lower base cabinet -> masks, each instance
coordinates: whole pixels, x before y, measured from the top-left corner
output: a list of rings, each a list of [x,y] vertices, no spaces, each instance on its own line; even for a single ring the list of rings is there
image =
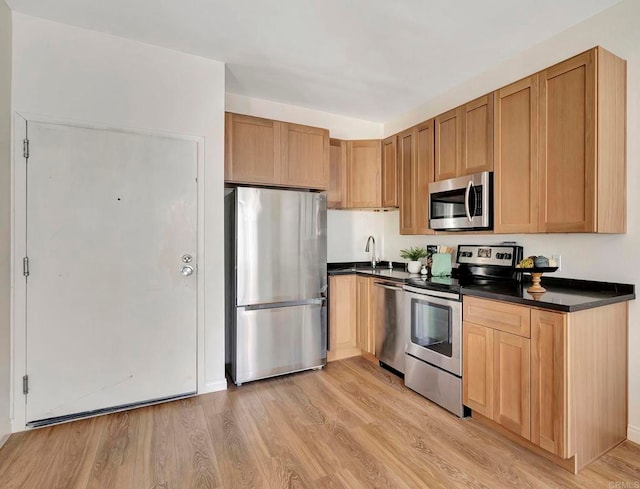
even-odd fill
[[[375,319],[374,315],[376,310],[374,306],[375,299],[374,292],[373,278],[358,276],[356,281],[357,321],[357,340],[359,348],[364,352],[374,355],[375,341],[374,334],[375,336]]]
[[[337,360],[361,354],[357,342],[356,313],[356,275],[338,275],[329,277],[329,349],[327,353],[327,361]]]
[[[621,442],[626,439],[627,409],[627,302],[571,313],[562,313],[465,296],[463,315],[463,403],[471,409],[475,418],[529,448],[575,473]]]
[[[374,347],[375,301],[372,277],[359,276],[353,275],[335,275],[329,277],[329,349],[327,353],[327,362],[360,355],[364,352],[374,354]]]
[[[464,321],[463,329],[463,403],[472,410],[492,420],[528,440],[530,439],[530,339]]]

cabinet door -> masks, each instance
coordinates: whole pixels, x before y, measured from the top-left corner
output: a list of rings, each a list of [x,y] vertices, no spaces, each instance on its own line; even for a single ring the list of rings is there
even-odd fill
[[[494,373],[493,377],[494,387],[493,418],[497,423],[526,439],[530,439],[530,340],[516,335],[499,331],[494,331]]]
[[[331,209],[341,209],[346,207],[346,142],[338,139],[330,139],[330,178],[329,187],[327,191],[327,207]]]
[[[437,181],[456,177],[460,172],[462,163],[463,115],[463,107],[459,107],[440,115],[435,118],[435,180]]]
[[[280,183],[281,175],[281,153],[280,148],[281,140],[281,123],[266,119],[230,113],[225,113],[225,180],[230,182],[268,184],[276,185]]]
[[[493,419],[494,408],[493,404],[494,396],[494,370],[493,366],[494,358],[494,330],[464,321],[463,326],[463,404],[488,418]]]
[[[400,199],[400,234],[413,234],[415,221],[414,208],[415,193],[413,169],[414,169],[416,131],[414,127],[398,134],[398,151]]]
[[[539,195],[538,188],[538,76],[534,75],[496,91],[494,95],[495,104],[495,132],[494,205],[494,229],[496,233],[533,233],[537,232],[539,211],[538,204]]]
[[[463,124],[462,155],[461,166],[457,173],[457,176],[469,175],[480,172],[493,170],[493,119],[494,111],[492,93],[465,104],[463,108]]]
[[[540,73],[540,203],[540,232],[595,232],[596,192],[596,132],[595,51],[592,50],[549,68]]]
[[[330,276],[329,281],[330,292],[329,301],[329,350],[327,354],[328,361],[338,360],[352,356],[360,355],[357,339],[356,275],[342,275],[340,276]]]
[[[429,183],[434,182],[434,123],[433,119],[420,124],[416,127],[415,140],[416,147],[413,177],[413,191],[412,195],[413,207],[413,234],[427,235],[435,232],[429,229],[428,220],[429,216],[428,203],[428,191]]]
[[[347,200],[349,208],[376,208],[382,206],[381,187],[381,140],[355,140],[347,142]]]
[[[398,175],[397,152],[397,137],[394,135],[382,141],[382,207],[398,207]]]
[[[366,277],[358,276],[356,280],[357,324],[357,340],[358,346],[362,351],[374,354],[374,344],[375,300],[373,286],[373,279]]]
[[[531,441],[549,452],[564,458],[569,456],[567,448],[567,394],[567,342],[566,333],[567,327],[566,314],[552,312],[533,309],[531,313]]]
[[[319,189],[327,189],[329,185],[329,130],[289,123],[282,123],[281,133],[282,145],[282,181],[285,186]]]

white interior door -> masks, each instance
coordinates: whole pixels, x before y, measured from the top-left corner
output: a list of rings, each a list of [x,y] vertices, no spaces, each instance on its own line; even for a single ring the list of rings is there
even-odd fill
[[[26,410],[28,423],[196,392],[196,249],[197,145],[195,141],[55,124],[28,122],[30,149],[27,167],[27,253],[29,264],[26,292],[27,366],[29,385]],[[191,254],[194,273],[184,276],[182,256]]]

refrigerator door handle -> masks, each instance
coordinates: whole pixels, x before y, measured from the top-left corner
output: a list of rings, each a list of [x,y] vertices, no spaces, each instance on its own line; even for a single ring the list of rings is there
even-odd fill
[[[326,284],[324,285],[323,285],[320,291],[321,296],[324,298],[326,298],[326,296],[328,289],[328,285]]]
[[[289,307],[311,305],[318,305],[322,306],[326,300],[325,298],[319,298],[317,299],[304,300],[294,301],[288,301],[272,303],[256,304],[241,306],[247,311],[270,309]]]

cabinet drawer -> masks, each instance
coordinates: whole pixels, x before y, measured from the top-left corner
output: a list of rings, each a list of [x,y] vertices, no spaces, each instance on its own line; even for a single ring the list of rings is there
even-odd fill
[[[530,309],[527,307],[489,300],[470,297],[464,297],[463,308],[463,320],[494,329],[528,338],[530,338],[531,323],[530,318]]]

